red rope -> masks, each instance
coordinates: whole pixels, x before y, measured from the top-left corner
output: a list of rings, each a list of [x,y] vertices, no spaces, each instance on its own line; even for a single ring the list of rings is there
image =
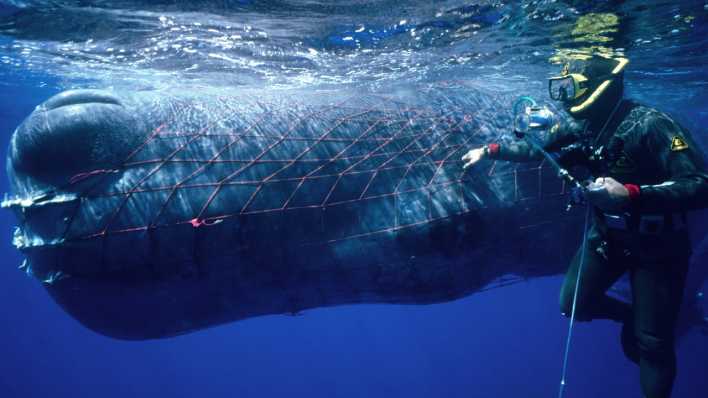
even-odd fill
[[[212,226],[231,218],[276,212],[329,208],[353,203],[377,200],[419,192],[426,196],[427,208],[423,220],[401,224],[396,210],[394,226],[371,231],[352,232],[347,236],[330,241],[357,238],[399,230],[446,218],[465,211],[464,207],[436,217],[433,213],[435,189],[455,189],[469,182],[459,165],[462,152],[477,136],[468,127],[474,116],[467,115],[459,119],[452,118],[454,111],[442,114],[425,109],[408,109],[392,102],[392,110],[346,106],[346,100],[295,117],[280,134],[269,134],[267,123],[272,115],[266,111],[242,129],[228,131],[219,125],[224,119],[212,122],[195,132],[171,131],[168,122],[158,127],[128,156],[119,168],[93,170],[75,175],[69,180],[70,184],[113,173],[133,171],[138,178],[127,188],[97,193],[86,191],[82,196],[82,204],[105,198],[118,198],[118,202],[110,212],[98,220],[104,222],[97,232],[67,239],[89,239],[116,234],[131,233],[178,225],[190,225],[195,228]],[[146,216],[147,225],[125,226],[114,225],[132,197],[145,193],[162,193],[164,199],[155,213]],[[170,202],[183,194],[194,194],[191,190],[209,190],[206,199],[195,204],[195,214],[182,220],[162,219]],[[209,209],[226,187],[249,189],[244,196],[245,201],[222,214],[209,215]],[[318,179],[328,185],[318,203],[302,204],[292,202],[306,182]],[[345,176],[369,176],[352,198],[334,198],[333,194]],[[147,185],[163,174],[167,164],[195,166],[174,183]],[[263,188],[272,184],[282,184],[283,193],[278,202],[267,208],[251,207],[259,196],[265,194]],[[393,183],[391,192],[370,193],[374,180],[382,173],[401,169]],[[274,159],[270,156],[277,147],[291,142],[298,143],[292,157]],[[242,158],[231,155],[233,150],[247,144],[246,139],[255,141],[262,148],[257,154],[246,150]],[[240,179],[245,172],[256,165],[268,165],[263,177]],[[222,167],[235,167],[224,176],[210,178],[207,172],[217,166]],[[200,143],[211,150],[203,157],[188,149]],[[322,125],[315,136],[306,136],[313,131],[299,129],[309,121],[308,128]],[[346,137],[337,134],[341,128],[361,130]],[[412,174],[416,168],[428,168],[433,175]],[[402,187],[405,180],[417,178],[415,186]],[[169,150],[163,157],[149,156],[164,148]],[[323,150],[314,152],[323,145],[332,145],[331,154]],[[435,179],[444,172],[449,174],[448,178]],[[175,114],[174,121],[183,115]],[[307,165],[302,171],[296,167]]]

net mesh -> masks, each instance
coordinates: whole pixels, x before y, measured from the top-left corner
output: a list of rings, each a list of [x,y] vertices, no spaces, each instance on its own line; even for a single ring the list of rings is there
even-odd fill
[[[140,145],[131,151],[119,167],[86,171],[72,177],[68,183],[82,194],[64,234],[64,241],[81,240],[173,226],[209,227],[234,218],[242,220],[269,214],[273,217],[257,219],[268,222],[298,219],[298,231],[316,241],[335,241],[394,231],[465,213],[498,201],[563,194],[564,188],[557,184],[550,188],[541,186],[551,173],[541,165],[503,167],[493,164],[485,170],[486,175],[464,172],[460,158],[471,147],[493,139],[488,123],[483,123],[495,109],[478,107],[474,114],[452,106],[443,112],[424,107],[415,108],[381,97],[365,106],[353,104],[351,100],[319,106],[297,104],[290,100],[287,104],[257,103],[235,105],[225,100],[211,106],[172,105],[170,120],[154,129]],[[309,230],[328,230],[313,237]]]

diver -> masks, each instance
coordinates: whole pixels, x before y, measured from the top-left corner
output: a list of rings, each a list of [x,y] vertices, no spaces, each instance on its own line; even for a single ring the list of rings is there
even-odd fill
[[[584,199],[592,206],[592,222],[584,243],[586,251],[579,250],[571,261],[560,292],[560,307],[563,314],[570,317],[579,266],[583,264],[575,311],[578,320],[611,319],[622,323],[621,342],[625,355],[640,367],[641,390],[646,398],[670,397],[676,373],[675,330],[691,252],[691,247],[686,225],[690,210],[708,207],[708,176],[702,155],[689,133],[669,116],[657,110],[623,98],[623,75],[628,59],[588,55],[572,59],[564,65],[560,76],[549,79],[548,88],[551,99],[561,102],[571,118],[550,128],[543,145],[533,145],[526,140],[504,143],[492,143],[470,150],[462,157],[465,169],[485,158],[520,162],[538,160],[550,154],[571,174],[591,175],[583,192]],[[629,272],[632,291],[632,305],[607,295],[607,291],[625,272]]]

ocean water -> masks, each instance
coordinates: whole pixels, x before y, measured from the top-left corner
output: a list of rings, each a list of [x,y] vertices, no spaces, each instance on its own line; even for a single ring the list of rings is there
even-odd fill
[[[533,1],[491,2],[439,1],[251,1],[247,0],[151,1],[73,1],[0,1],[0,135],[6,144],[15,128],[41,102],[60,91],[73,88],[101,88],[139,90],[200,87],[280,89],[294,87],[319,87],[345,90],[361,86],[376,88],[392,84],[461,81],[504,98],[522,93],[545,99],[546,78],[559,69],[548,62],[568,52],[585,49],[628,56],[631,61],[626,74],[627,96],[669,112],[692,132],[701,146],[708,148],[708,5],[703,1],[663,2],[627,1],[623,2]],[[6,210],[0,213],[0,292],[0,397],[148,397],[286,397],[540,397],[557,395],[568,320],[559,315],[557,298],[561,280],[558,276],[534,279],[445,303],[421,306],[368,304],[308,310],[296,316],[279,315],[254,318],[163,340],[128,342],[103,337],[81,326],[53,302],[40,283],[17,269],[23,258],[12,245],[13,215]],[[618,341],[619,325],[597,321],[575,325],[566,397],[640,397],[637,369],[623,357]],[[708,397],[708,336],[694,326],[678,342],[679,368],[674,397]],[[705,254],[705,231],[698,227],[695,241]],[[707,266],[706,255],[692,259],[694,269]],[[0,191],[9,191],[7,179],[2,176]]]

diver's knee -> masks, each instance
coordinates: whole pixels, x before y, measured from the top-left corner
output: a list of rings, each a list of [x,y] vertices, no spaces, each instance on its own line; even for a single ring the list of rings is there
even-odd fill
[[[640,359],[640,355],[635,334],[634,325],[634,321],[630,318],[624,322],[622,326],[620,340],[621,338],[621,345],[623,352],[627,358],[635,364],[639,364]]]
[[[638,349],[642,357],[652,359],[671,358],[674,354],[674,339],[669,336],[660,336],[646,331],[636,330],[635,335]]]

